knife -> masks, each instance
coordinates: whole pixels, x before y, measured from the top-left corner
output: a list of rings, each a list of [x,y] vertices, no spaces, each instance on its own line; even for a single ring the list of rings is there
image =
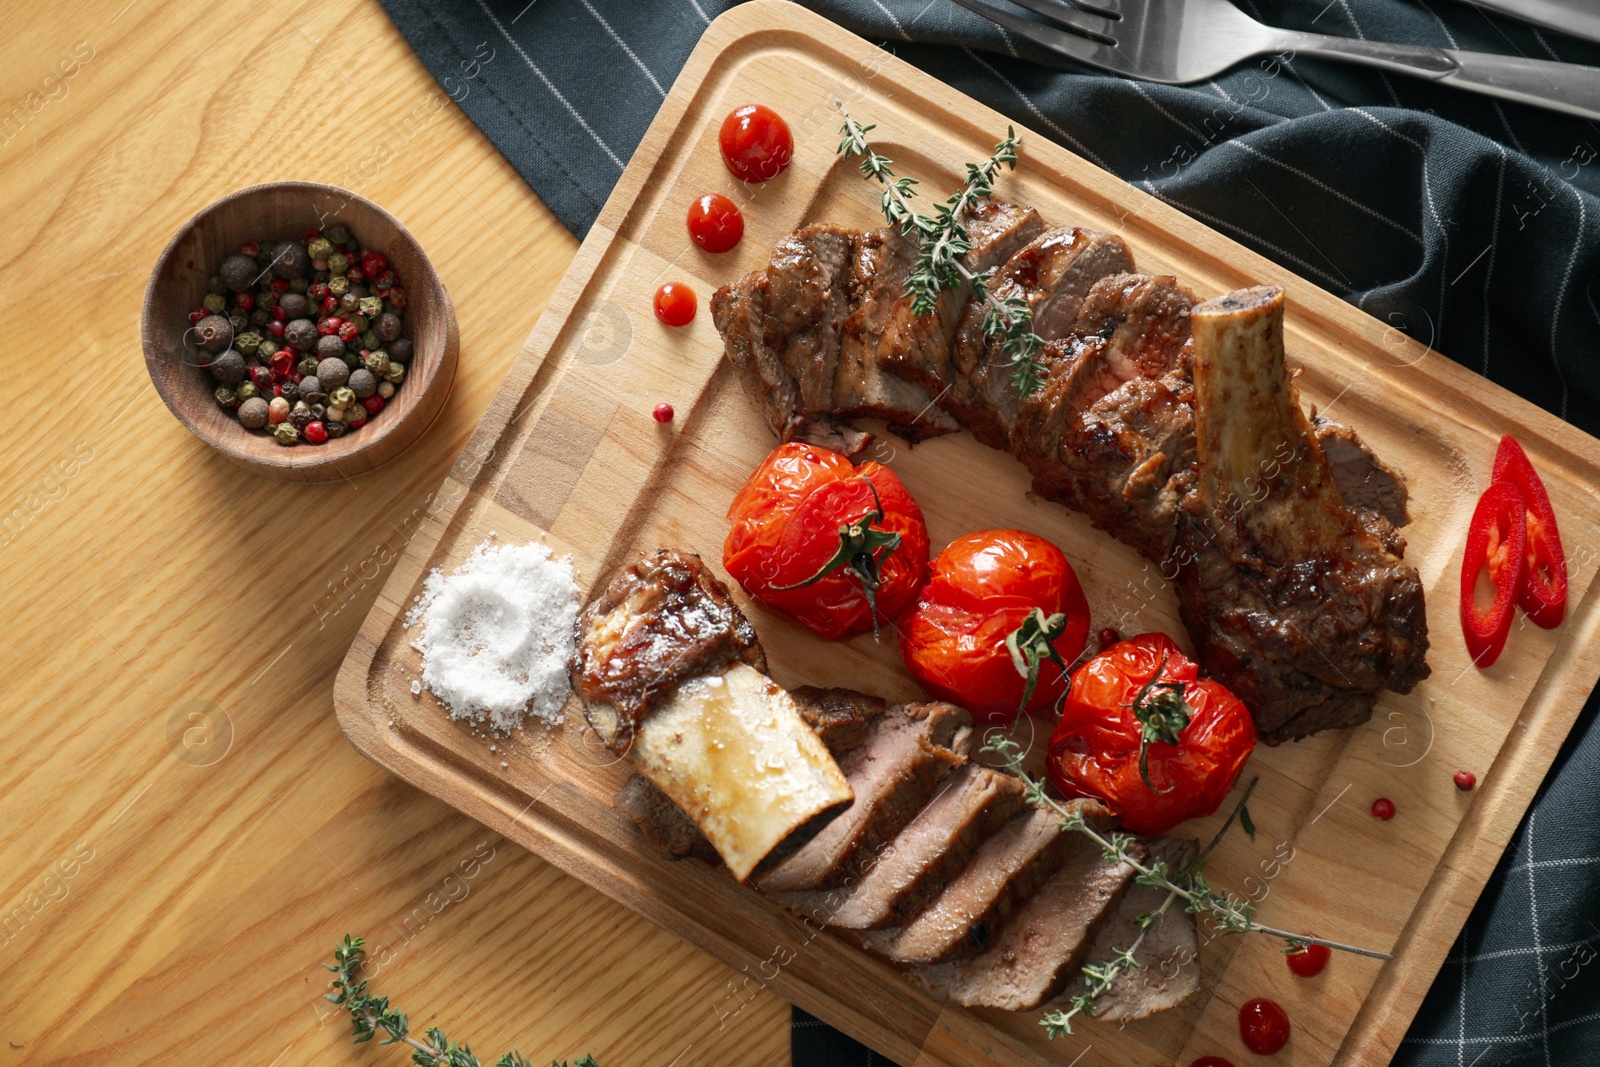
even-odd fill
[[[1469,5],[1555,30],[1573,36],[1600,43],[1600,7],[1596,7],[1591,0],[1463,0]]]

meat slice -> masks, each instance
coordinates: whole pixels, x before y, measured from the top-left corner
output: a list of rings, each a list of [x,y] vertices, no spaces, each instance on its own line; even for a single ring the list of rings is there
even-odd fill
[[[1076,976],[1094,937],[1133,881],[1135,868],[1123,862],[1108,862],[1097,844],[1078,836],[1076,851],[1016,912],[987,949],[974,957],[914,970],[918,978],[935,994],[961,1005],[1019,1011],[1035,1008],[1060,992]],[[1143,860],[1144,848],[1134,845],[1135,860]]]
[[[634,774],[614,797],[619,810],[638,826],[648,840],[675,858],[693,858],[715,863],[719,858],[715,849],[694,823],[657,787],[642,775]]]
[[[1182,900],[1176,900],[1158,917],[1133,953],[1139,967],[1120,973],[1109,989],[1095,999],[1095,1019],[1119,1023],[1137,1020],[1177,1006],[1199,991],[1202,973],[1198,962],[1198,937],[1193,916],[1184,910]],[[1168,893],[1158,888],[1134,885],[1122,898],[1109,919],[1102,924],[1085,958],[1091,961],[1110,960],[1116,950],[1129,948],[1139,936],[1138,917],[1156,912],[1165,902]],[[1174,870],[1195,850],[1192,842],[1173,839],[1147,839],[1145,843],[1154,857],[1166,860]],[[1075,977],[1063,995],[1066,1000],[1088,991],[1081,974]]]
[[[1408,491],[1403,476],[1380,460],[1352,429],[1317,415],[1312,421],[1313,432],[1322,448],[1341,496],[1347,505],[1377,512],[1396,528],[1409,524]]]
[[[888,710],[888,704],[880,698],[849,689],[800,686],[790,691],[801,715],[837,759],[858,746],[866,739],[870,723]]]
[[[1048,231],[1008,260],[991,281],[990,292],[997,300],[1021,299],[1031,308],[1034,332],[1048,342],[1071,332],[1086,300],[1101,279],[1134,269],[1132,255],[1119,237],[1089,230],[1066,228]],[[983,442],[1001,450],[1009,447],[1019,396],[1011,381],[1013,368],[999,341],[986,335],[983,324],[990,305],[971,300],[965,310],[956,333],[950,365],[930,357],[923,361],[926,388],[945,395],[940,403]]]
[[[923,910],[968,862],[980,845],[1007,823],[1023,806],[1021,781],[978,764],[966,764],[945,778],[938,794],[876,859],[876,863],[859,880],[829,891],[780,895],[780,901],[828,926],[850,929],[870,929],[908,921]]]
[[[1181,612],[1206,673],[1229,687],[1248,705],[1265,740],[1278,741],[1367,721],[1379,689],[1408,692],[1426,674],[1427,627],[1420,575],[1396,555],[1364,517],[1345,504],[1285,368],[1283,348],[1283,290],[1257,286],[1208,301],[1194,308],[1194,402],[1198,467],[1197,484],[1184,500],[1177,588]]]
[[[1074,852],[1078,837],[1062,833],[1058,814],[1030,807],[982,844],[970,862],[923,912],[903,926],[871,931],[863,935],[868,946],[891,959],[911,964],[933,964],[980,954],[987,949],[1020,902],[1032,895]]]
[[[874,863],[877,852],[898,834],[937,790],[941,777],[965,760],[972,718],[965,710],[941,701],[898,705],[870,722],[863,742],[840,755],[840,767],[855,796],[855,802],[802,847],[756,875],[755,884],[766,893],[777,893],[830,888],[861,877]]]

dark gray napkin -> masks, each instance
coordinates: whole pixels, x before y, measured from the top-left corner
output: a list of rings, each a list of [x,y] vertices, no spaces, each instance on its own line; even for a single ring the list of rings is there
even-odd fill
[[[1600,435],[1600,292],[1600,130],[1592,123],[1370,70],[1293,57],[1249,63],[1208,83],[1180,89],[1086,73],[1032,48],[944,0],[812,0],[814,8],[951,84],[1585,430]],[[393,20],[445,89],[575,234],[586,232],[692,48],[726,0],[383,0]],[[1592,699],[1443,968],[1395,1062],[1463,1067],[1600,1062],[1600,807],[1600,701]],[[1498,52],[1600,65],[1600,48],[1446,0],[1241,0],[1246,12],[1277,26],[1348,36]],[[793,1047],[796,1067],[869,1063],[868,1051],[797,1011]],[[1573,569],[1594,565],[1593,531],[1565,530]],[[1453,639],[1451,615],[1437,617],[1438,640]]]

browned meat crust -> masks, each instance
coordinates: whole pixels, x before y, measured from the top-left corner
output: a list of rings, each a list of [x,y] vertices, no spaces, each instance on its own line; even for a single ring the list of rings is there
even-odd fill
[[[766,661],[753,626],[733,602],[726,588],[704,565],[699,556],[665,549],[623,568],[579,616],[575,625],[575,650],[568,670],[573,689],[585,703],[604,703],[616,709],[620,723],[611,745],[619,752],[627,752],[640,721],[655,700],[689,678],[712,673],[729,664],[741,661],[764,673]]]

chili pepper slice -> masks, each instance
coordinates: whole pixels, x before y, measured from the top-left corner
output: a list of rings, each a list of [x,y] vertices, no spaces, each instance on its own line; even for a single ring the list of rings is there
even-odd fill
[[[1466,646],[1476,666],[1483,669],[1492,665],[1501,653],[1509,632],[1518,593],[1524,583],[1527,559],[1526,501],[1516,483],[1499,481],[1492,483],[1479,500],[1469,526],[1461,574],[1460,613]],[[1480,574],[1486,569],[1496,595],[1487,609],[1478,603],[1476,591]]]
[[[1548,630],[1562,623],[1567,599],[1568,577],[1559,530],[1547,490],[1519,443],[1509,434],[1500,441],[1493,468],[1493,481],[1514,483],[1523,495],[1526,508],[1527,558],[1524,579],[1518,595],[1518,604],[1533,622]]]

